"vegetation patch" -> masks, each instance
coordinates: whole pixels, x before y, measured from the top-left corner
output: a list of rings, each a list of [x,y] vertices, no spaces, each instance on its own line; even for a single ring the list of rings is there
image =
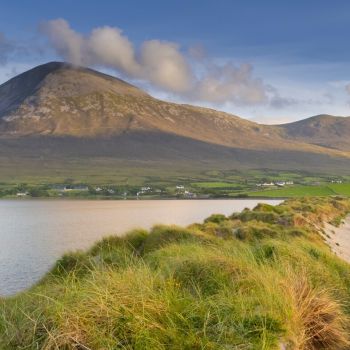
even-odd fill
[[[158,225],[148,231],[140,229],[128,233],[122,237],[108,236],[86,252],[70,253],[61,258],[43,280],[29,290],[10,298],[0,299],[0,349],[8,350],[21,349],[65,349],[192,349],[293,349],[297,350],[348,349],[350,329],[350,266],[332,253],[320,235],[323,221],[336,223],[350,212],[350,201],[340,197],[309,197],[301,199],[290,199],[275,207],[261,204],[252,210],[245,210],[227,217],[216,213],[203,222],[186,227]]]

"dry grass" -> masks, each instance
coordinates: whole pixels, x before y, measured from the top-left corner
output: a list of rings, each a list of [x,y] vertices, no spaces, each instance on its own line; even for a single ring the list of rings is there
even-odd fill
[[[283,287],[286,297],[290,300],[289,304],[291,309],[290,314],[290,322],[292,329],[291,336],[283,344],[283,348],[297,350],[314,350],[329,349],[333,350],[348,349],[350,344],[349,340],[349,317],[344,312],[344,307],[340,301],[336,299],[332,291],[320,287],[316,288],[310,285],[310,279],[305,271],[300,271],[298,275],[288,269],[289,276],[285,279]]]

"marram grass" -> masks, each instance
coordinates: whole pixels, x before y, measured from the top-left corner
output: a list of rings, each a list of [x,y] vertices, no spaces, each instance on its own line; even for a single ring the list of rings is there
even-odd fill
[[[246,210],[228,218],[221,215],[212,215],[202,224],[194,224],[186,228],[174,226],[156,226],[151,231],[135,230],[122,237],[108,237],[98,243],[89,251],[68,254],[61,258],[49,274],[36,286],[14,297],[0,300],[0,350],[28,349],[97,350],[132,349],[223,349],[348,349],[350,328],[350,266],[335,256],[325,244],[319,231],[321,221],[338,222],[350,211],[350,201],[339,198],[308,198],[289,200],[278,206],[259,205],[253,210]]]

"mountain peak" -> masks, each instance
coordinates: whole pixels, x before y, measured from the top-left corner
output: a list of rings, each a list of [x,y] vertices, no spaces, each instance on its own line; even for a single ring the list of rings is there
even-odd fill
[[[106,95],[137,97],[150,97],[146,93],[134,86],[124,81],[106,74],[98,72],[89,68],[74,65],[64,62],[49,62],[29,70],[11,79],[0,86],[0,120],[7,122],[19,119],[28,118],[33,120],[43,117],[54,117],[57,113],[57,108],[61,109],[61,114],[65,111],[69,114],[70,107],[74,113],[77,113],[77,109],[85,108],[82,101],[78,101],[79,98],[85,99],[85,106],[94,102],[90,101],[98,96],[108,96]],[[61,104],[60,108],[56,104]],[[5,126],[8,128],[9,124]]]

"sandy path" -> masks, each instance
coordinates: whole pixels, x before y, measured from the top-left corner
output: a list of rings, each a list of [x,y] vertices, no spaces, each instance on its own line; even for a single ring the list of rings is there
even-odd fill
[[[334,253],[345,260],[350,263],[350,216],[343,220],[343,224],[338,227],[333,226],[327,223],[325,224],[324,229],[326,236],[325,238],[327,243],[328,243]]]

